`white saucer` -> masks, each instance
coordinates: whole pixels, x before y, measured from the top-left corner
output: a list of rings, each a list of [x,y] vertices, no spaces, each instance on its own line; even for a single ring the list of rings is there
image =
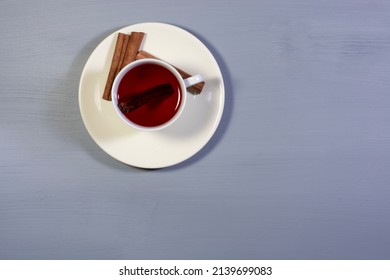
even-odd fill
[[[160,168],[177,164],[191,157],[204,147],[211,138],[219,125],[223,111],[225,94],[222,74],[216,61],[212,54],[202,42],[190,33],[176,26],[160,23],[140,23],[123,28],[110,35],[102,41],[92,53],[87,62],[82,73],[79,88],[79,105],[83,121],[89,133],[93,139],[103,150],[114,158],[129,165],[144,168]],[[202,74],[206,83],[201,94],[195,95],[188,93],[186,107],[179,120],[175,124],[164,130],[155,132],[140,132],[126,125],[115,112],[111,102],[101,99],[107,77],[115,45],[116,36],[118,32],[129,33],[133,31],[140,31],[146,33],[142,49],[174,65],[191,74]]]

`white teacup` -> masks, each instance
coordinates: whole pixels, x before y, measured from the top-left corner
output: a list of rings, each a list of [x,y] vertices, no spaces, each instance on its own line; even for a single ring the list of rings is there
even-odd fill
[[[202,75],[197,75],[184,79],[174,67],[163,61],[156,59],[151,59],[147,58],[134,61],[123,68],[116,77],[113,83],[111,94],[114,108],[118,115],[125,123],[134,128],[143,131],[154,131],[166,128],[174,123],[181,115],[185,107],[187,95],[187,88],[203,81]]]

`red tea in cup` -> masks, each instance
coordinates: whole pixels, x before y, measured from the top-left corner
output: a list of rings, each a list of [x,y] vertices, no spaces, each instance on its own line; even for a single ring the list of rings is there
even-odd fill
[[[121,111],[129,120],[141,126],[148,127],[152,127],[161,125],[167,122],[174,117],[178,110],[182,101],[182,94],[180,84],[175,75],[166,68],[157,64],[147,63],[136,66],[124,75],[119,85],[117,94],[118,104],[127,104],[130,102],[136,102],[135,99],[144,97],[143,100],[137,101],[143,103],[139,107],[133,110]]]
[[[167,63],[156,59],[142,59],[133,62],[124,67],[118,74],[114,81],[112,89],[112,100],[116,111],[121,119],[129,125],[137,129],[145,131],[153,131],[165,128],[175,122],[183,111],[186,100],[186,88],[204,80],[200,74],[183,79],[177,70]]]

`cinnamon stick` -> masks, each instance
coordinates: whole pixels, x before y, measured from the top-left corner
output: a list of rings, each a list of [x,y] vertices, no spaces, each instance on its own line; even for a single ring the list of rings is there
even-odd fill
[[[132,32],[129,38],[129,39],[125,53],[122,61],[118,68],[119,70],[118,72],[124,68],[127,65],[135,60],[136,58],[137,53],[138,53],[142,43],[145,33],[141,32]]]
[[[117,73],[118,66],[121,62],[120,63],[121,53],[122,53],[125,41],[125,38],[129,36],[123,33],[119,33],[117,36],[117,39],[115,48],[110,68],[105,87],[103,95],[103,99],[107,100],[111,100],[111,91],[112,85]]]
[[[131,62],[135,60],[136,55],[138,52],[143,40],[145,34],[142,32],[132,32],[130,35],[122,33],[118,33],[117,41],[116,44],[111,64],[106,84],[102,98],[109,101],[111,100],[111,92],[112,86],[116,76],[122,68]]]
[[[121,66],[123,62],[124,58],[126,54],[126,49],[127,51],[128,44],[130,37],[130,35],[128,34],[126,34],[123,45],[121,51],[118,65],[115,73],[115,77],[116,77],[121,69],[122,69]]]
[[[161,100],[173,94],[175,91],[171,84],[167,83],[168,84],[163,84],[155,86],[142,92],[128,98],[124,101],[119,103],[118,106],[122,113],[126,114],[135,110],[142,106],[151,102]]]
[[[205,84],[205,82],[200,82],[186,89],[190,92],[194,94],[200,94]],[[137,54],[135,58],[136,60],[148,58],[160,59],[153,55],[143,50],[140,50]],[[179,68],[172,65],[179,73],[182,77],[184,79],[191,77],[192,75],[184,71]]]

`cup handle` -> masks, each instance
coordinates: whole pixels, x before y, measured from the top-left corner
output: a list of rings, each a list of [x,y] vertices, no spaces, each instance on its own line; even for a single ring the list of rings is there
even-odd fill
[[[193,76],[192,76],[188,78],[184,79],[184,83],[186,87],[187,88],[192,86],[196,84],[204,81],[203,77],[201,76],[203,75],[198,74]]]

